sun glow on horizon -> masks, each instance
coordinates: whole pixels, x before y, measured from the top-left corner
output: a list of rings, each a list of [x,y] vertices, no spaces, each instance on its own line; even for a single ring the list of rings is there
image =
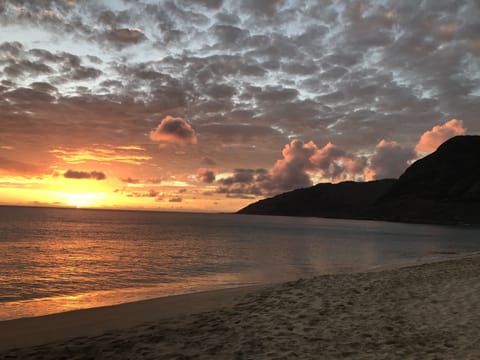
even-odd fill
[[[58,197],[63,198],[63,202],[68,205],[78,208],[97,206],[102,204],[102,200],[105,198],[106,194],[102,193],[90,192],[92,193],[58,193]]]

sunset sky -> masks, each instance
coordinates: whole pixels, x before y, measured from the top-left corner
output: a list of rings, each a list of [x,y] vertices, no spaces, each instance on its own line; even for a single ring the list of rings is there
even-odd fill
[[[103,0],[1,0],[0,5],[0,204],[41,205],[197,211],[234,211],[257,199],[316,183],[398,177],[412,161],[435,150],[440,143],[457,134],[479,134],[480,84],[480,5],[478,1],[407,0],[403,1],[257,0],[167,0],[163,1]]]

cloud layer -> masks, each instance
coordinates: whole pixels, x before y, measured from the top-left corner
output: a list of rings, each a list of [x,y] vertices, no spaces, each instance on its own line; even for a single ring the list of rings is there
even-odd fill
[[[480,74],[478,33],[480,14],[479,1],[467,0],[460,4],[431,0],[380,1],[280,0],[250,1],[216,0],[180,0],[99,2],[95,1],[10,1],[0,4],[0,132],[1,145],[16,150],[0,154],[4,174],[15,172],[18,176],[45,173],[74,166],[108,169],[109,180],[137,179],[137,186],[148,185],[144,179],[159,178],[166,184],[198,189],[182,196],[182,206],[217,187],[213,202],[228,199],[228,206],[235,206],[232,197],[258,197],[322,181],[358,180],[397,176],[410,161],[435,149],[444,140],[453,135],[478,132],[478,102]]]

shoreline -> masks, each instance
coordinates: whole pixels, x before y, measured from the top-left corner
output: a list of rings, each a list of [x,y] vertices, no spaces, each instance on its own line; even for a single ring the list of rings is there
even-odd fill
[[[338,287],[337,291],[345,291],[349,287],[348,296],[353,292],[363,292],[356,283],[360,280],[369,288],[378,282],[378,278],[389,283],[396,277],[405,274],[416,277],[421,281],[426,280],[423,272],[441,269],[429,281],[428,286],[439,277],[444,277],[443,273],[452,267],[451,276],[462,276],[462,266],[473,262],[480,269],[480,253],[454,255],[448,254],[411,263],[396,264],[377,267],[365,272],[359,272],[321,275],[311,278],[281,283],[266,284],[207,291],[159,298],[97,308],[92,308],[36,317],[0,321],[0,360],[4,351],[17,348],[21,352],[33,347],[51,347],[66,346],[80,337],[90,343],[96,344],[107,334],[118,332],[124,333],[127,338],[136,336],[142,325],[167,323],[176,324],[191,323],[195,318],[234,310],[243,304],[249,304],[258,311],[271,311],[260,303],[268,298],[275,304],[281,303],[278,299],[290,293],[288,302],[296,310],[295,304],[300,305],[307,295],[313,299],[311,292],[320,298],[324,296],[328,302],[340,302],[345,301],[337,293],[327,294],[334,287]],[[412,295],[411,287],[419,286],[414,283],[407,283],[396,290]],[[235,310],[233,314],[241,316],[242,320],[254,314],[251,310],[247,313]],[[457,285],[458,281],[447,278],[446,283],[448,287]],[[221,323],[227,323],[232,320],[227,316]],[[427,298],[432,294],[426,293],[419,296]],[[375,307],[383,306],[381,298]],[[307,318],[312,314],[302,314],[302,319]],[[203,336],[212,337],[208,331]],[[467,304],[471,309],[476,304]],[[263,319],[268,322],[276,319]],[[418,300],[418,296],[409,300]],[[282,312],[275,316],[284,316]],[[380,288],[374,291],[385,291]],[[217,337],[216,342],[223,340]],[[285,331],[292,331],[287,327]],[[358,301],[365,300],[359,297]],[[480,283],[478,288],[480,296]]]
[[[249,293],[261,289],[267,285],[250,285],[245,286],[175,295],[106,306],[75,310],[33,317],[22,318],[0,321],[0,352],[13,348],[19,348],[39,345],[55,341],[83,336],[97,336],[112,330],[134,327],[146,322],[155,321],[207,311],[220,307],[231,305],[236,299]]]

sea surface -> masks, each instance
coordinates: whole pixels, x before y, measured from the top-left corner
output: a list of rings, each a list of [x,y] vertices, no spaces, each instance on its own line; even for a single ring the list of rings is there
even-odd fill
[[[480,228],[421,225],[368,221],[224,214],[170,213],[154,212],[14,207],[0,207],[0,320],[43,315],[76,309],[109,305],[163,296],[222,288],[282,281],[321,274],[357,271],[399,264],[407,264],[442,256],[480,251]]]

